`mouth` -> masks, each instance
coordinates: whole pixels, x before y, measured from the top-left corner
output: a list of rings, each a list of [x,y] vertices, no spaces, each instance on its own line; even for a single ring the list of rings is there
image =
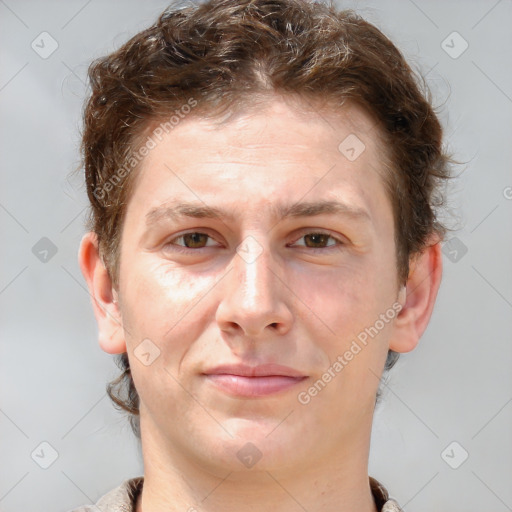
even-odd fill
[[[308,377],[295,369],[284,366],[271,364],[252,367],[244,365],[240,365],[220,366],[203,372],[204,377],[220,390],[232,396],[249,398],[266,396],[288,390],[308,378]]]

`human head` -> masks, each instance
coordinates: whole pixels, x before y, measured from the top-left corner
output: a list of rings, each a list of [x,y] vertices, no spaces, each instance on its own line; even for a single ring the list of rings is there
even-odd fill
[[[154,25],[136,35],[114,53],[93,63],[89,71],[92,92],[84,112],[83,157],[91,209],[90,227],[97,235],[102,256],[115,288],[119,281],[119,253],[124,216],[145,151],[155,139],[154,126],[161,126],[167,134],[184,117],[219,119],[229,112],[239,112],[255,107],[275,92],[301,98],[305,104],[318,106],[319,111],[334,112],[352,103],[364,110],[373,121],[382,145],[383,178],[393,209],[395,231],[397,284],[402,285],[408,280],[410,259],[421,252],[433,235],[443,238],[445,229],[436,218],[435,208],[440,201],[440,187],[448,175],[448,160],[442,149],[442,129],[426,95],[400,52],[379,30],[350,11],[338,11],[332,6],[305,0],[247,1],[219,0],[180,10],[167,9]],[[109,389],[112,398],[133,414],[138,413],[138,397],[130,373],[128,358],[125,353],[121,359],[123,374]],[[390,350],[386,367],[390,369],[398,355]],[[117,395],[117,387],[126,386],[124,399]]]

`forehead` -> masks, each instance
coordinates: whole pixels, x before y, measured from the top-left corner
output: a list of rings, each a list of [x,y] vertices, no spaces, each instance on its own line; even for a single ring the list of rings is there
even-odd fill
[[[277,97],[264,105],[258,105],[219,120],[191,116],[185,117],[171,130],[165,133],[158,131],[159,124],[154,122],[146,133],[155,143],[141,164],[128,208],[150,216],[155,215],[155,210],[166,203],[187,200],[214,208],[221,205],[234,215],[262,208],[276,212],[281,205],[304,199],[310,202],[321,199],[338,199],[358,210],[367,210],[371,218],[378,217],[386,199],[382,177],[384,171],[382,146],[377,128],[370,117],[361,109],[354,105],[347,105],[334,111],[318,110],[318,105],[302,103],[282,97]]]
[[[350,102],[336,106],[331,102],[292,96],[273,95],[263,97],[257,96],[246,104],[217,117],[184,116],[172,131],[165,134],[163,138],[168,140],[174,138],[178,145],[178,138],[183,139],[201,133],[205,136],[200,143],[202,149],[216,144],[218,151],[228,155],[230,150],[242,149],[247,153],[252,149],[260,149],[265,145],[302,147],[310,153],[327,150],[338,156],[340,149],[339,145],[348,135],[358,136],[361,141],[368,145],[371,153],[379,145],[379,152],[384,149],[380,140],[380,132],[370,115],[360,107]],[[184,151],[194,151],[199,144],[199,140],[195,147],[185,146],[179,148]],[[158,128],[158,122],[154,122],[150,127],[150,132]],[[353,155],[346,154],[350,161],[354,161]],[[221,141],[225,142],[220,146]]]

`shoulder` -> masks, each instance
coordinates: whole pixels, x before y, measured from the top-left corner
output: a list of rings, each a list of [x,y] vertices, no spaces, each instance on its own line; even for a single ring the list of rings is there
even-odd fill
[[[68,511],[69,512],[133,512],[135,500],[141,489],[143,484],[143,476],[138,476],[124,481],[117,487],[108,492],[97,501],[95,505],[87,505]]]
[[[403,511],[395,500],[390,498],[383,506],[383,507],[380,512],[403,512]]]
[[[370,487],[377,507],[380,512],[403,512],[397,502],[393,499],[389,497],[389,493],[386,489],[379,481],[372,477],[369,477],[370,481]]]

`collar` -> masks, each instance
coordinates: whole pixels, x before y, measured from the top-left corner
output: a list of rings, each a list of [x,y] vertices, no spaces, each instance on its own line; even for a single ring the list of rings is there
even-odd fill
[[[140,476],[126,480],[119,486],[100,498],[96,505],[101,510],[107,510],[110,512],[134,512],[135,504],[138,496],[142,490],[144,477]],[[370,488],[379,512],[403,512],[397,502],[391,498],[383,485],[373,477],[369,477]],[[90,509],[78,509],[73,512],[86,512]]]

